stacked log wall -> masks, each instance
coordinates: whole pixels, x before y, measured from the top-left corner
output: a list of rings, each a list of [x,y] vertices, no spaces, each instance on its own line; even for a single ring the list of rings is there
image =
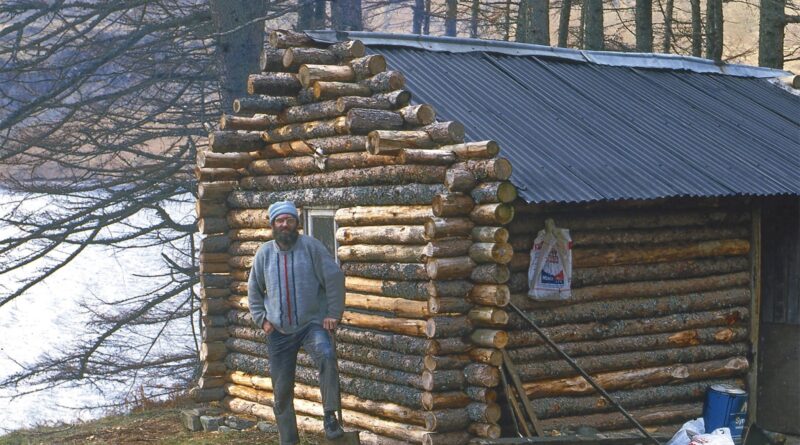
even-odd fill
[[[215,308],[225,315],[214,320],[224,328],[225,338],[217,343],[224,358],[223,404],[233,411],[271,418],[271,395],[265,334],[254,326],[247,310],[247,279],[257,247],[272,237],[267,214],[268,205],[279,200],[292,200],[300,207],[336,207],[338,258],[346,277],[346,308],[337,337],[345,425],[367,430],[366,443],[392,443],[461,444],[472,436],[466,431],[474,419],[498,416],[473,399],[495,400],[491,391],[467,391],[471,325],[466,312],[473,306],[466,298],[472,287],[469,253],[472,244],[470,232],[427,236],[436,198],[446,194],[445,174],[459,158],[458,151],[441,148],[463,142],[464,127],[454,122],[435,122],[435,112],[429,105],[409,105],[410,94],[403,89],[403,75],[387,70],[382,56],[366,56],[359,41],[320,46],[300,33],[273,32],[262,60],[263,73],[250,76],[247,97],[234,101],[235,115],[222,117],[219,130],[210,134],[211,159],[223,154],[247,161],[236,182],[224,195],[225,209],[218,210],[216,225],[228,243],[217,248],[228,257],[215,279]],[[316,372],[310,357],[301,352],[298,361],[296,403],[301,428],[319,433],[321,410]],[[431,260],[452,258],[455,251],[470,267],[451,276],[431,277]],[[469,214],[455,219],[469,221]]]
[[[751,213],[747,200],[702,200],[697,199],[578,205],[531,205],[515,202],[516,216],[507,227],[514,250],[509,283],[512,301],[526,312],[550,336],[644,425],[673,432],[686,420],[700,416],[706,386],[717,383],[728,383],[742,387],[749,368],[750,265]],[[604,430],[630,429],[630,425],[532,331],[521,317],[511,314],[508,324],[508,349],[545,430],[568,430],[580,424]],[[573,267],[572,298],[562,302],[536,302],[529,297],[527,276],[532,242],[548,217],[553,219],[558,227],[569,229],[573,242]]]
[[[246,151],[233,153],[216,152],[211,145],[199,148],[194,172],[198,182],[198,199],[195,206],[200,236],[199,251],[200,300],[201,332],[200,358],[203,364],[197,387],[192,391],[195,399],[202,402],[220,400],[225,394],[224,386],[226,373],[225,358],[228,352],[225,342],[228,338],[227,303],[231,295],[230,285],[231,281],[230,250],[231,245],[230,226],[226,217],[229,211],[227,204],[227,195],[238,186],[238,181],[245,173],[245,168],[258,153]]]

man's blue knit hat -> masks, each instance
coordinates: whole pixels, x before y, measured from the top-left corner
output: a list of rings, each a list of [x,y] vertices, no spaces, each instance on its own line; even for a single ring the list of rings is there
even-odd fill
[[[280,201],[272,204],[268,209],[270,225],[273,225],[275,219],[280,215],[284,214],[288,214],[292,215],[296,218],[298,218],[298,211],[295,205],[292,201]]]

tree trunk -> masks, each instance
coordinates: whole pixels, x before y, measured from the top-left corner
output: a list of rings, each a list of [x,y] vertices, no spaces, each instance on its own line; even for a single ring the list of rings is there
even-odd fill
[[[696,57],[702,57],[702,30],[701,7],[700,0],[690,0],[691,10],[691,27],[692,55]]]
[[[315,0],[299,0],[297,8],[297,19],[295,27],[296,31],[300,32],[314,29],[315,15]]]
[[[470,38],[478,38],[478,26],[480,10],[480,0],[472,0],[471,8],[470,21]]]
[[[783,58],[785,27],[785,12],[786,0],[761,0],[760,5],[759,36],[759,66],[783,69]]]
[[[530,19],[531,23],[530,42],[536,44],[550,46],[550,23],[549,11],[550,7],[549,0],[528,0],[531,5],[531,14]]]
[[[412,21],[412,33],[417,35],[422,34],[422,30],[425,16],[425,0],[414,0],[413,12]]]
[[[722,0],[707,0],[706,25],[706,58],[717,62],[721,62],[723,49],[723,13]]]
[[[568,45],[569,29],[571,10],[572,5],[571,0],[562,0],[560,11],[559,21],[558,36],[558,46],[566,48]]]
[[[649,53],[653,52],[653,34],[652,11],[652,0],[636,0],[635,7],[635,25],[636,51]]]
[[[670,53],[672,48],[673,32],[674,4],[674,0],[666,0],[666,4],[664,14],[664,34],[662,48],[662,52],[667,54]]]
[[[520,0],[518,8],[518,11],[516,27],[516,33],[515,38],[516,42],[525,43],[529,43],[531,38],[531,7],[532,9],[531,0]]]
[[[445,27],[445,35],[448,36],[455,37],[457,34],[457,9],[458,5],[457,0],[446,0]]]
[[[602,51],[604,48],[604,13],[602,0],[584,0],[584,8],[586,8],[585,35],[585,49],[590,50]]]
[[[217,45],[216,53],[220,59],[219,66],[226,68],[219,70],[220,86],[220,105],[223,112],[231,112],[234,98],[246,95],[245,85],[249,74],[259,71],[258,61],[263,50],[264,20],[248,23],[252,18],[265,17],[268,3],[243,0],[210,0],[209,5],[215,33],[220,33],[215,40]],[[233,32],[227,32],[241,26],[244,27]]]
[[[362,7],[361,0],[336,0],[331,3],[331,25],[334,30],[347,31],[363,31]]]

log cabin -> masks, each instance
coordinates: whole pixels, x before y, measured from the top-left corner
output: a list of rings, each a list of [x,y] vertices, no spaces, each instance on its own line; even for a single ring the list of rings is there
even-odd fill
[[[199,401],[218,401],[231,411],[273,419],[264,333],[254,327],[247,311],[247,280],[254,252],[271,237],[266,208],[274,201],[290,199],[302,208],[303,232],[324,241],[346,274],[346,311],[337,337],[345,426],[361,430],[364,443],[449,445],[510,435],[501,368],[504,353],[512,360],[544,434],[565,434],[585,425],[601,431],[627,431],[633,427],[546,345],[509,305],[518,306],[646,427],[671,434],[685,421],[700,416],[707,386],[724,382],[749,390],[750,421],[776,431],[797,433],[800,398],[798,346],[800,342],[800,95],[774,81],[785,72],[668,55],[600,53],[504,42],[357,32],[272,32],[260,62],[262,72],[249,75],[248,96],[237,99],[197,158],[201,298],[203,371],[195,395]],[[571,295],[561,301],[540,301],[528,297],[532,243],[548,220],[571,233]],[[321,431],[322,406],[311,359],[300,352],[295,403],[300,429]]]

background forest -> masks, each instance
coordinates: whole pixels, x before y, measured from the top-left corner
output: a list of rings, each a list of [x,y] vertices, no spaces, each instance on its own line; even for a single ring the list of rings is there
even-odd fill
[[[109,252],[156,248],[158,253],[147,258],[148,267],[130,271],[130,278],[148,282],[148,287],[129,294],[74,295],[76,310],[88,319],[59,347],[31,362],[18,362],[13,373],[0,375],[0,388],[16,394],[56,387],[90,386],[106,394],[105,407],[122,405],[137,399],[169,396],[190,386],[198,374],[198,267],[195,261],[195,217],[189,209],[195,200],[194,159],[207,134],[236,97],[244,96],[246,74],[257,71],[265,29],[344,29],[496,39],[593,50],[659,52],[781,68],[800,67],[800,5],[790,0],[524,0],[302,0],[197,0],[7,0],[0,3],[0,182],[3,200],[0,204],[0,313],[13,310],[15,304],[40,305],[45,312],[50,302],[25,300],[26,295],[93,248]],[[138,391],[121,393],[112,389],[121,383]],[[12,328],[24,331],[27,322],[22,319]]]

